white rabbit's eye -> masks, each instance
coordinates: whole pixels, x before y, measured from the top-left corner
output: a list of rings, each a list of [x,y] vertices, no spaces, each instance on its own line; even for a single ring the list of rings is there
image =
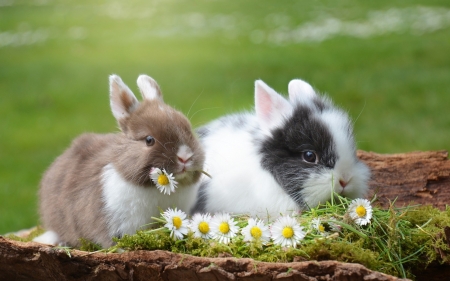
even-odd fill
[[[318,158],[315,152],[313,151],[306,151],[302,152],[302,157],[305,162],[312,163],[316,163],[318,162]]]
[[[147,136],[145,139],[147,146],[153,146],[155,143],[155,139],[151,136]]]

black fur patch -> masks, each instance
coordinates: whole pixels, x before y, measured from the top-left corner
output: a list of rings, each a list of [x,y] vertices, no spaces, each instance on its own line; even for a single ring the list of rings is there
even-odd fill
[[[283,188],[301,208],[307,207],[300,193],[304,183],[310,175],[319,173],[325,169],[333,169],[338,157],[334,152],[335,150],[333,138],[326,126],[320,119],[318,119],[310,108],[303,106],[298,106],[294,111],[293,115],[287,120],[283,127],[272,130],[273,137],[262,142],[260,151],[262,154],[262,159],[261,163],[263,168],[269,171]],[[308,150],[316,152],[319,159],[317,164],[305,162],[301,153]],[[317,99],[315,103],[317,110],[321,111],[325,109],[328,105]]]

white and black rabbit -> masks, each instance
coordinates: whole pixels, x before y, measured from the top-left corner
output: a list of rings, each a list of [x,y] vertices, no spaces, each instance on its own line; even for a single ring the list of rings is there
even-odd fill
[[[347,197],[362,197],[366,194],[370,172],[366,165],[357,159],[352,126],[347,114],[333,105],[329,99],[323,96],[319,96],[309,84],[301,80],[292,80],[288,85],[289,102],[259,79],[255,84],[255,112],[230,115],[218,119],[198,129],[199,136],[206,154],[205,169],[213,178],[202,177],[199,190],[197,201],[191,212],[220,212],[243,213],[261,216],[277,216],[281,213],[303,210],[309,207],[314,207],[331,199],[333,191]]]
[[[35,239],[35,241],[48,244],[63,244],[71,246],[79,246],[79,238],[84,238],[107,247],[113,244],[112,237],[119,237],[125,234],[133,234],[142,227],[151,222],[151,216],[159,216],[160,208],[177,207],[187,212],[195,202],[196,188],[193,184],[199,180],[204,160],[204,153],[196,137],[187,118],[182,114],[164,103],[159,86],[153,79],[145,75],[139,75],[137,82],[144,101],[139,102],[133,93],[123,82],[119,76],[113,75],[109,77],[110,85],[110,103],[113,114],[117,121],[122,132],[113,134],[84,134],[75,139],[70,147],[54,161],[43,177],[40,189],[40,210],[42,223],[47,232]],[[173,174],[178,184],[177,191],[169,196],[162,193],[156,188],[150,177],[151,168],[164,169]]]

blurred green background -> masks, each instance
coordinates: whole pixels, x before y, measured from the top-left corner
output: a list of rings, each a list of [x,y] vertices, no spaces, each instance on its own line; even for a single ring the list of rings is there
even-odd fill
[[[323,0],[319,1],[203,0],[120,1],[54,0],[0,0],[0,234],[36,225],[39,220],[37,213],[37,193],[40,177],[47,167],[70,143],[72,139],[83,132],[117,132],[116,123],[110,112],[108,96],[108,75],[116,73],[137,93],[136,81],[138,74],[145,73],[158,80],[168,103],[185,113],[196,127],[224,114],[252,108],[254,79],[262,79],[280,93],[286,94],[288,82],[294,78],[303,78],[320,91],[328,93],[336,103],[348,110],[354,120],[358,148],[382,153],[450,149],[450,4],[449,0],[405,1],[377,1]]]

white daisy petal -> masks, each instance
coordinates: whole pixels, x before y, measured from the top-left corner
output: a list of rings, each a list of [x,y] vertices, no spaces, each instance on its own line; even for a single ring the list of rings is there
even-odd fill
[[[326,224],[322,222],[320,218],[316,218],[311,221],[311,225],[314,230],[317,234],[319,234],[323,236],[327,236],[329,235],[329,231],[327,231],[327,226]]]
[[[226,213],[217,213],[213,218],[211,222],[212,237],[217,240],[221,243],[227,244],[230,242],[231,238],[235,237],[238,231],[238,228],[235,221],[231,218],[230,214]]]
[[[212,237],[211,224],[211,215],[207,213],[206,214],[202,214],[196,213],[192,218],[189,225],[190,230],[193,232],[194,237],[206,239],[211,239]]]
[[[354,200],[349,204],[348,211],[349,214],[356,224],[361,225],[365,225],[369,223],[372,217],[372,207],[370,203],[367,199],[363,199],[359,198]]]
[[[150,176],[152,180],[153,181],[160,192],[166,194],[170,195],[171,193],[175,192],[176,185],[178,184],[175,180],[172,173],[170,174],[164,169],[162,170],[158,168],[152,168],[150,172]]]
[[[161,215],[165,218],[166,222],[167,223],[163,226],[167,228],[171,231],[170,236],[175,240],[182,239],[188,232],[188,226],[189,224],[187,218],[186,220],[186,215],[183,211],[179,210],[176,209],[178,208],[173,209],[169,208]]]
[[[295,218],[288,216],[284,216],[277,219],[270,229],[271,231],[271,236],[275,244],[278,244],[284,247],[296,247],[300,240],[302,240],[306,235],[306,233],[301,226],[300,226]]]
[[[269,227],[262,221],[263,220],[250,218],[248,221],[248,225],[246,227],[242,228],[241,232],[244,237],[244,241],[249,242],[260,241],[263,245],[267,244],[270,240],[270,234]]]

